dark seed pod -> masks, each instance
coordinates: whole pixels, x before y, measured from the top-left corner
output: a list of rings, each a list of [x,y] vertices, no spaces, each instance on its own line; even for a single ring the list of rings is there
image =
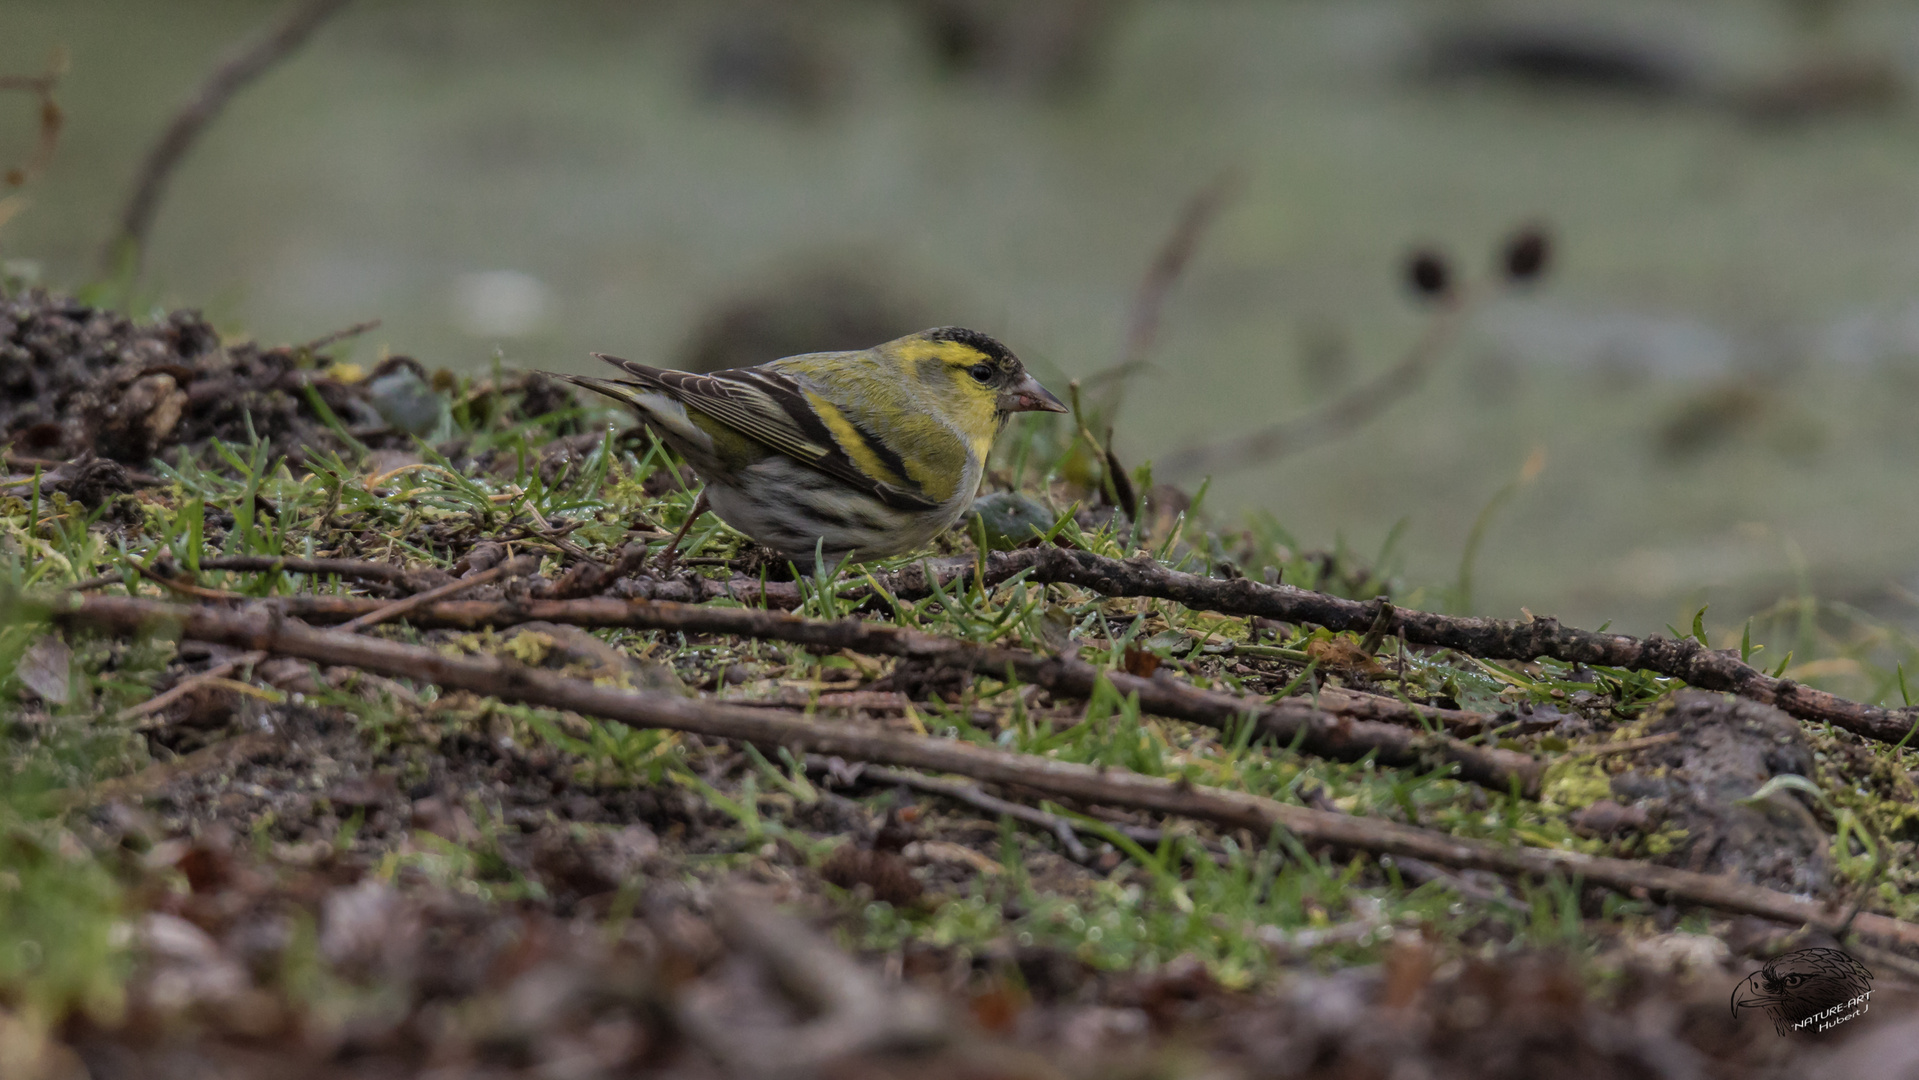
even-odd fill
[[[1508,281],[1516,283],[1533,281],[1542,276],[1551,259],[1551,241],[1543,226],[1529,225],[1520,229],[1507,240],[1501,254],[1504,273]]]
[[[1444,256],[1430,249],[1421,249],[1412,255],[1407,264],[1407,280],[1416,293],[1423,298],[1436,299],[1448,295],[1452,288],[1452,277],[1450,267]]]

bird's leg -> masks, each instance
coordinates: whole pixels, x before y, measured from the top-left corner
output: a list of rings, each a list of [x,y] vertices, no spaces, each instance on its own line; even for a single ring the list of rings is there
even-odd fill
[[[671,569],[677,558],[679,545],[696,521],[708,508],[708,500],[703,487],[679,529],[660,556],[658,564],[660,570],[665,571]]]

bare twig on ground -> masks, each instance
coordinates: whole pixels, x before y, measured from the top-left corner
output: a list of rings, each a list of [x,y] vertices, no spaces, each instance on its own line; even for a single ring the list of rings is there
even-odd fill
[[[1548,616],[1523,621],[1453,616],[1396,608],[1385,621],[1384,632],[1416,645],[1441,648],[1483,658],[1523,660],[1550,658],[1572,663],[1655,672],[1703,689],[1723,691],[1775,706],[1801,719],[1831,724],[1869,739],[1897,744],[1919,726],[1919,706],[1892,708],[1864,704],[1761,672],[1728,651],[1713,650],[1691,639],[1643,638],[1568,628]],[[1174,601],[1193,609],[1314,625],[1361,634],[1370,633],[1379,617],[1377,601],[1355,601],[1284,585],[1267,585],[1244,578],[1219,579],[1172,570],[1146,557],[1120,561],[1081,550],[1035,547],[940,565],[933,577],[942,582],[966,583],[983,564],[986,584],[997,584],[1024,572],[1036,583],[1075,585],[1109,597],[1148,596]],[[878,580],[902,600],[930,594],[921,567],[908,567]],[[758,583],[709,581],[712,596],[757,603]]]
[[[1592,746],[1575,747],[1567,752],[1569,756],[1607,756],[1624,753],[1632,753],[1642,749],[1677,741],[1680,737],[1678,732],[1665,733]]]
[[[252,599],[246,595],[223,590],[208,589],[189,582],[175,580],[166,576],[157,569],[129,556],[127,561],[140,575],[174,593],[206,601],[230,602]]]
[[[186,677],[167,690],[145,701],[121,710],[114,718],[119,721],[127,721],[158,713],[196,690],[228,677],[235,672],[259,663],[266,659],[266,653],[251,651],[224,661],[205,671]]]
[[[752,614],[729,608],[703,607],[666,600],[563,599],[552,597],[507,601],[466,601],[421,609],[410,620],[424,628],[471,629],[539,620],[595,628],[617,627],[781,638],[827,645],[849,631],[819,631],[826,623],[810,623],[790,617]],[[1501,716],[1467,710],[1412,704],[1375,694],[1324,685],[1315,691],[1315,706],[1322,711],[1346,717],[1419,728],[1437,725],[1460,735],[1472,735],[1499,723]],[[331,625],[375,609],[381,602],[363,597],[303,596],[273,598],[272,602],[288,614],[310,623]],[[837,646],[897,655],[930,655],[930,650],[895,652],[914,649],[909,636],[899,636],[896,644],[877,643],[874,634],[908,635],[879,624],[859,624],[870,628],[858,638],[862,644]],[[1000,657],[980,661],[993,666],[976,670],[1001,671]],[[878,707],[849,701],[840,703],[850,707]],[[934,642],[950,640],[921,634]]]
[[[338,629],[349,632],[357,632],[378,624],[399,618],[434,602],[510,576],[520,576],[532,573],[538,569],[539,558],[531,556],[519,556],[486,570],[402,599],[356,617],[341,625]]]
[[[986,812],[1012,818],[1049,833],[1058,840],[1063,850],[1073,861],[1084,864],[1091,862],[1091,852],[1076,838],[1075,829],[1097,832],[1088,826],[1039,809],[988,794],[976,785],[927,776],[919,772],[881,767],[860,767],[859,778],[876,784],[900,786],[945,797]],[[809,771],[829,773],[834,769],[828,759],[811,754],[806,761]],[[1144,830],[1153,833],[1152,843],[1158,843],[1158,830]]]
[[[296,347],[294,351],[312,354],[337,342],[361,335],[381,326],[383,321],[377,318],[357,323],[342,329],[328,333]]]
[[[681,572],[668,577],[648,573],[638,576],[625,576],[604,584],[605,590],[626,599],[698,603],[710,600],[729,600],[760,607],[788,610],[800,606],[804,598],[799,584],[792,581],[764,581],[739,575],[724,581]],[[917,601],[933,594],[935,582],[941,589],[973,574],[978,561],[971,556],[931,560],[873,577],[889,597]],[[841,595],[850,602],[871,602],[879,599],[870,587],[848,583]],[[634,539],[668,539],[669,532],[635,531],[627,534]],[[564,554],[600,565],[591,555],[576,547],[571,550],[561,549]],[[548,535],[534,529],[525,529],[519,536],[552,542]],[[989,573],[988,581],[1004,580]]]
[[[1568,876],[1636,896],[1659,895],[1712,908],[1830,929],[1845,917],[1841,908],[1723,877],[1558,849],[1506,846],[1382,820],[1318,811],[1243,793],[946,740],[823,724],[802,717],[606,687],[492,657],[451,657],[431,649],[313,628],[260,606],[239,610],[116,597],[64,598],[51,617],[61,626],[122,634],[156,632],[170,627],[185,637],[418,680],[513,702],[566,710],[624,723],[880,764],[953,773],[987,782],[1019,785],[1050,796],[1180,815],[1265,835],[1282,828],[1306,842],[1517,876]],[[1864,938],[1904,946],[1919,946],[1919,925],[1874,913],[1860,913],[1851,928]]]
[[[409,570],[400,565],[363,560],[332,558],[306,558],[263,556],[205,556],[199,562],[200,571],[256,572],[261,573],[285,572],[321,576],[332,576],[395,584],[412,592],[439,585],[444,576],[430,571]],[[74,591],[83,591],[125,581],[125,574],[117,572],[98,576],[67,587]]]
[[[10,466],[25,468],[36,468],[46,470],[55,470],[71,465],[72,461],[36,457],[16,454],[8,450],[0,454],[0,459]],[[161,482],[160,478],[151,474],[129,469],[124,471],[126,478],[133,483],[142,486],[158,486]]]
[[[647,562],[648,550],[644,541],[631,541],[622,548],[614,563],[610,567],[590,558],[578,560],[552,585],[548,594],[556,599],[571,599],[599,594],[618,580],[641,570]]]
[[[1014,677],[1062,696],[1088,698],[1103,678],[1122,695],[1137,694],[1143,711],[1222,729],[1251,718],[1261,734],[1316,756],[1352,761],[1372,756],[1383,765],[1431,769],[1453,766],[1455,777],[1497,790],[1536,794],[1544,763],[1527,755],[1496,748],[1475,746],[1418,728],[1424,710],[1358,694],[1327,698],[1333,709],[1349,706],[1354,713],[1342,715],[1297,697],[1271,703],[1252,697],[1199,689],[1168,677],[1146,678],[1101,668],[1073,657],[1045,657],[1020,649],[982,646],[926,633],[859,620],[817,621],[769,611],[594,598],[570,601],[535,600],[432,605],[414,612],[415,625],[470,629],[529,621],[735,635],[791,641],[819,648],[899,656],[982,674]],[[327,622],[364,608],[364,601],[337,597],[284,597],[272,601],[277,610],[304,620]],[[1353,714],[1395,717],[1400,725],[1358,718]],[[1471,713],[1458,715],[1483,723],[1490,718]]]
[[[505,562],[488,570],[394,602],[381,605],[341,625],[339,630],[351,633],[403,616],[423,605],[447,598],[477,586],[490,583],[504,576],[525,574],[537,569],[537,560],[525,556]],[[201,687],[223,679],[235,671],[249,668],[265,660],[268,654],[256,650],[243,654],[182,680],[170,689],[138,705],[122,710],[115,719],[128,720],[156,713]]]
[[[1457,294],[1448,294],[1436,301],[1443,305],[1399,363],[1315,411],[1253,433],[1175,451],[1154,466],[1157,473],[1173,480],[1220,474],[1267,463],[1296,452],[1328,442],[1356,430],[1417,389],[1423,383],[1433,363],[1462,322],[1468,304]]]
[[[538,527],[538,531],[528,530],[528,535],[538,538],[550,544],[568,556],[586,563],[597,564],[589,552],[567,539],[567,534],[579,527],[579,522],[569,523],[558,528],[548,522],[538,509],[529,503],[524,507]]]
[[[84,592],[111,585],[124,583],[127,579],[123,573],[116,571],[111,573],[100,575],[80,581],[64,587],[75,592]]]
[[[1413,644],[1447,649],[1482,658],[1528,660],[1540,658],[1663,674],[1702,689],[1724,691],[1775,706],[1802,719],[1827,723],[1874,740],[1897,743],[1919,724],[1919,706],[1894,709],[1858,703],[1758,671],[1728,651],[1713,650],[1691,639],[1645,638],[1572,629],[1547,616],[1524,621],[1450,616],[1395,607],[1386,620],[1385,632]],[[991,555],[986,561],[987,580],[1004,580],[1023,570],[1031,570],[1030,581],[1076,585],[1107,596],[1150,596],[1174,601],[1189,608],[1322,626],[1336,631],[1369,632],[1379,615],[1378,602],[1348,600],[1285,585],[1267,585],[1246,579],[1222,580],[1171,570],[1149,559],[1116,560],[1077,550],[1038,548]]]
[[[396,564],[354,559],[257,556],[213,556],[201,558],[199,565],[202,570],[218,570],[242,572],[286,572],[323,576],[334,575],[347,578],[388,582],[417,588],[418,573]]]
[[[297,0],[272,27],[228,52],[175,114],[167,128],[143,161],[131,194],[121,214],[118,232],[103,253],[103,268],[110,273],[129,250],[136,258],[145,246],[161,197],[173,172],[202,131],[216,118],[235,94],[299,48],[317,29],[351,0]]]
[[[1724,691],[1773,705],[1805,720],[1828,723],[1876,741],[1899,743],[1919,724],[1919,707],[1889,708],[1860,703],[1760,672],[1728,652],[1710,649],[1691,639],[1643,638],[1567,628],[1548,616],[1525,621],[1452,616],[1395,607],[1384,621],[1383,631],[1415,645],[1443,648],[1482,658],[1528,660],[1540,658],[1658,673],[1703,689]],[[1220,579],[1171,570],[1150,559],[1117,560],[1082,551],[1042,546],[939,564],[908,567],[876,578],[887,593],[903,600],[931,595],[927,571],[943,585],[967,582],[983,565],[986,584],[1002,583],[1023,572],[1036,583],[1075,585],[1110,597],[1147,596],[1175,601],[1189,608],[1367,634],[1381,621],[1377,601],[1354,601],[1284,585],[1267,585],[1244,578]],[[792,608],[800,599],[797,585],[735,579],[726,583],[697,578],[663,581],[629,578],[619,583],[654,600],[691,603],[720,598]],[[289,612],[317,620],[352,617],[368,610],[351,598],[316,597],[283,599]],[[515,617],[503,609],[439,605],[430,614],[448,625],[477,626],[490,619]],[[525,603],[526,617],[565,622],[600,616],[597,609],[548,608],[537,601]],[[1347,715],[1403,718],[1377,699],[1359,698],[1333,705]],[[747,633],[730,624],[636,622],[582,623],[682,629],[721,633]],[[1418,714],[1454,727],[1486,720],[1484,715],[1420,708]],[[606,610],[609,619],[705,619],[664,609],[663,615]],[[714,611],[720,619],[747,613]]]

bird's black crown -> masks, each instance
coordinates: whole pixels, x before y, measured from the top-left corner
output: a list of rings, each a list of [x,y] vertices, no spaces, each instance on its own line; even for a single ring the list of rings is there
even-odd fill
[[[964,327],[948,326],[926,331],[928,340],[952,342],[976,349],[1004,371],[1017,371],[1021,369],[1021,361],[1004,345],[986,334]]]

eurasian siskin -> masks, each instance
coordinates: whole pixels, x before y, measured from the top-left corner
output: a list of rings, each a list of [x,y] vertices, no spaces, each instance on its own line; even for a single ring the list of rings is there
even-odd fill
[[[631,379],[558,376],[626,403],[706,481],[703,497],[723,521],[758,542],[810,568],[817,549],[831,562],[899,554],[922,546],[957,521],[973,502],[993,441],[1013,411],[1067,411],[1003,344],[975,330],[944,326],[859,351],[806,354],[704,375],[656,368],[600,354],[600,358],[623,369]]]

